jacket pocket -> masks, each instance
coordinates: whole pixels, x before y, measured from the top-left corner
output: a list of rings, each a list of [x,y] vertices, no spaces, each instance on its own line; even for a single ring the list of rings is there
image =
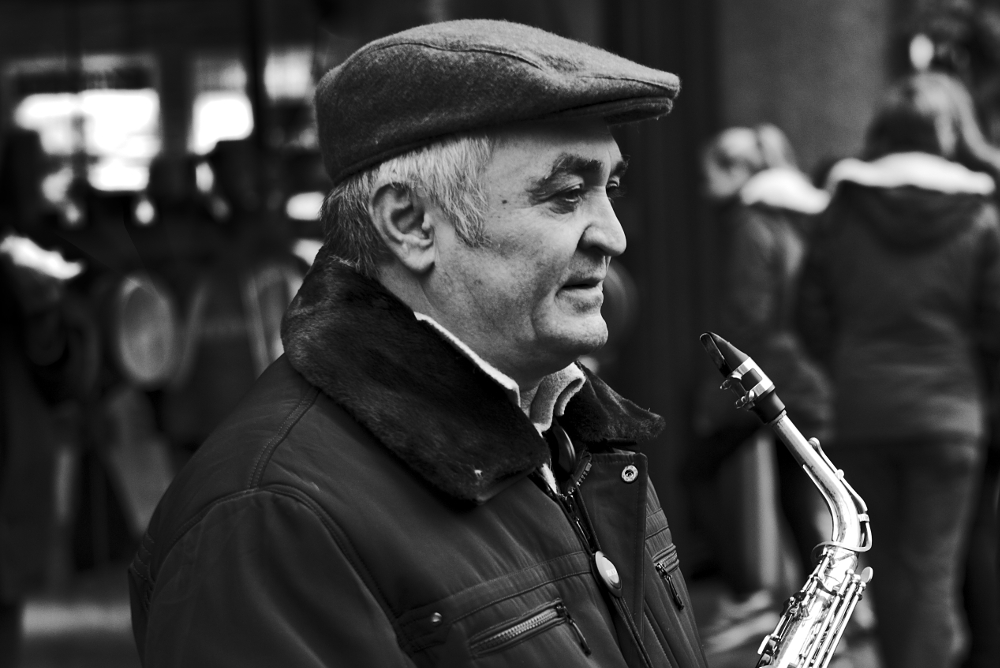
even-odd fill
[[[585,654],[590,656],[591,650],[584,635],[561,600],[556,600],[534,609],[517,618],[506,621],[477,634],[469,639],[469,651],[474,658],[503,650],[562,625],[567,625]]]
[[[676,546],[671,544],[660,558],[654,562],[656,572],[666,588],[669,596],[678,611],[683,610],[687,607],[688,603],[682,594],[683,584],[680,580],[679,561]]]
[[[681,668],[704,668],[706,664],[692,610],[691,602],[681,570],[676,547],[672,542],[653,556],[653,570],[651,574],[654,582],[648,582],[647,587],[651,588],[646,597],[646,620],[669,664]]]

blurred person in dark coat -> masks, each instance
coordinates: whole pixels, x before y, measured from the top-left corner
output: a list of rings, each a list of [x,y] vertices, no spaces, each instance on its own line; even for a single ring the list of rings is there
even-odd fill
[[[803,262],[811,220],[828,205],[828,194],[814,187],[798,168],[790,142],[779,128],[767,123],[753,128],[735,127],[722,131],[706,145],[702,155],[706,197],[714,204],[720,226],[723,274],[718,330],[760,364],[787,398],[789,413],[804,433],[824,440],[829,436],[830,401],[828,380],[806,353],[794,329],[792,316],[798,278]],[[722,464],[761,428],[759,420],[747,412],[734,410],[730,394],[718,390],[718,379],[713,375],[699,390],[695,429],[699,437],[685,460],[685,477],[695,497],[694,510],[709,538],[725,579],[737,597],[737,605],[725,606],[709,633],[708,644],[725,632],[727,626],[771,603],[770,592],[754,592],[759,583],[749,581],[730,544],[736,515],[722,506],[716,484]],[[817,489],[783,446],[776,448],[781,509],[791,529],[803,578],[815,565],[810,553],[825,536],[820,533],[819,515],[825,507]],[[776,620],[773,615],[757,618],[755,630],[771,631]]]
[[[42,248],[24,233],[32,229],[40,214],[41,147],[36,134],[18,131],[0,139],[4,143],[0,161],[0,668],[19,666],[21,613],[25,596],[44,585],[54,529],[55,437],[50,406],[71,395],[79,375],[80,346],[76,344],[64,310],[65,281],[78,275],[83,267],[65,260],[59,253]]]
[[[215,211],[216,219],[206,219],[207,212],[188,198],[187,211],[176,211],[165,234],[179,237],[187,230],[191,242],[203,241],[201,256],[182,264],[178,253],[164,267],[185,311],[185,329],[178,366],[163,393],[161,407],[165,434],[186,454],[192,452],[234,407],[264,369],[282,353],[279,329],[282,315],[300,285],[304,270],[290,250],[290,242],[282,233],[282,226],[269,215],[256,181],[264,161],[250,140],[223,140],[206,156],[214,181],[207,209]],[[195,176],[192,167],[186,166],[188,188]]]
[[[1000,336],[1000,230],[993,200],[995,180],[958,162],[974,160],[966,129],[973,111],[959,83],[943,74],[923,73],[904,78],[886,94],[868,131],[865,160],[845,159],[832,167],[828,184],[835,194],[818,227],[803,276],[799,314],[804,339],[830,369],[835,388],[835,442],[830,444],[831,455],[867,503],[876,535],[870,557],[875,574],[872,589],[885,668],[945,668],[955,665],[963,651],[965,632],[958,605],[958,589],[972,507],[981,467],[986,410],[986,373],[994,368]]]
[[[1000,523],[998,519],[998,497],[1000,493],[1000,376],[995,359],[988,357],[984,361],[991,373],[987,374],[988,413],[988,432],[984,468],[978,496],[975,500],[962,592],[970,633],[969,651],[963,668],[993,668],[1000,659],[1000,556]],[[974,96],[956,80],[950,80],[953,94],[962,101],[957,105],[958,119],[958,135],[961,139],[957,160],[974,170],[984,172],[993,177],[995,183],[1000,183],[1000,151],[987,140],[977,121],[977,115],[988,119],[995,114],[974,103]],[[1000,192],[994,190],[994,203],[1000,199]]]

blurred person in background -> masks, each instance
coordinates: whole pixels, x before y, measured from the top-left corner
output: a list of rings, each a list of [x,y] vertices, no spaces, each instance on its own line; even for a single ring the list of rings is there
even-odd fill
[[[987,357],[984,362],[988,370],[986,377],[989,406],[985,456],[979,493],[975,498],[968,545],[962,591],[969,629],[969,651],[963,666],[967,668],[993,668],[1000,659],[1000,557],[1000,521],[998,517],[998,498],[1000,494],[1000,372],[995,358]],[[987,140],[979,127],[974,99],[966,87],[954,79],[946,79],[957,102],[958,131],[961,141],[955,159],[971,169],[989,174],[996,183],[1000,183],[1000,151]],[[991,109],[984,117],[995,117],[997,109]],[[1000,190],[993,193],[994,203],[1000,198]],[[980,105],[978,117],[984,116],[984,108]],[[1000,28],[1000,24],[993,22],[993,29]],[[993,18],[1000,18],[1000,14],[993,13]]]
[[[963,109],[976,108],[964,135],[968,144],[967,157],[957,156],[958,160],[977,170],[986,171],[996,179],[1000,171],[1000,152],[981,137],[984,133],[990,142],[1000,142],[1000,9],[987,4],[953,0],[947,3],[932,3],[919,12],[905,34],[905,43],[900,43],[900,61],[906,58],[915,70],[947,71],[969,87],[959,95],[971,95],[975,105],[963,105]],[[998,504],[1000,497],[1000,418],[998,414],[999,388],[994,384],[990,391],[991,416],[982,483],[975,504],[962,592],[970,630],[970,646],[965,668],[994,668],[1000,660],[1000,578]]]
[[[886,93],[868,130],[864,160],[846,159],[831,168],[827,185],[835,195],[818,224],[802,278],[798,316],[804,340],[829,369],[834,383],[834,441],[828,444],[832,456],[867,503],[876,535],[869,559],[876,575],[871,586],[878,622],[878,636],[886,668],[949,668],[958,662],[966,642],[958,591],[973,502],[981,472],[988,372],[994,371],[1000,335],[1000,238],[992,177],[961,164],[982,165],[970,97],[955,79],[940,73],[921,73],[906,77]]]
[[[163,393],[161,406],[164,428],[171,441],[188,456],[233,408],[265,368],[281,354],[280,325],[282,315],[300,285],[305,268],[291,250],[291,242],[261,196],[258,186],[263,159],[251,140],[223,140],[208,155],[205,165],[210,171],[212,183],[206,208],[189,192],[194,186],[194,165],[182,162],[179,192],[171,199],[159,176],[171,174],[158,167],[151,175],[151,185],[157,186],[151,194],[164,214],[173,214],[167,234],[198,243],[195,230],[200,230],[202,253],[198,257],[188,250],[189,261],[182,264],[183,255],[175,255],[168,270],[184,310],[184,335],[178,366]]]
[[[0,347],[0,668],[19,666],[21,614],[25,595],[45,585],[54,530],[55,434],[51,406],[71,396],[78,388],[80,347],[64,310],[65,282],[81,272],[82,266],[66,261],[59,253],[42,248],[28,236],[42,214],[40,187],[43,165],[41,147],[36,133],[16,131],[0,139]]]
[[[793,328],[792,317],[796,288],[812,219],[827,206],[828,194],[814,187],[798,168],[790,142],[779,128],[766,124],[752,128],[736,127],[722,131],[704,147],[702,162],[706,197],[714,206],[721,229],[724,273],[718,331],[762,365],[786,398],[788,411],[805,434],[824,440],[829,436],[830,402],[828,380],[808,357]],[[684,464],[684,477],[693,496],[696,519],[706,533],[723,576],[736,600],[722,605],[715,621],[706,630],[707,649],[720,651],[750,635],[772,631],[778,617],[774,612],[760,614],[773,606],[772,593],[762,589],[730,544],[740,514],[727,505],[718,485],[721,466],[762,428],[757,417],[747,412],[734,410],[730,393],[719,392],[717,377],[713,376],[699,390],[695,429],[699,439],[689,451]],[[781,510],[791,530],[799,572],[804,578],[815,566],[811,550],[826,537],[820,530],[825,504],[815,486],[787,450],[781,445],[775,449]]]

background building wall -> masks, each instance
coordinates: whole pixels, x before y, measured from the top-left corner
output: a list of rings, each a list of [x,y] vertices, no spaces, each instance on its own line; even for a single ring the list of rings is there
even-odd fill
[[[773,122],[787,132],[797,152],[802,166],[808,170],[825,158],[856,154],[861,147],[863,133],[874,104],[887,82],[893,3],[886,0],[799,0],[793,3],[782,0],[717,0],[718,70],[720,95],[720,120],[724,126]]]

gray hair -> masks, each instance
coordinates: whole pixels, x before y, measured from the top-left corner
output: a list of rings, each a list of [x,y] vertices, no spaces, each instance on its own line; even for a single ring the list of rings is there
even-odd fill
[[[373,223],[371,208],[372,199],[381,187],[390,186],[426,196],[438,204],[454,227],[459,238],[470,246],[482,246],[486,243],[485,218],[487,203],[485,186],[482,177],[496,146],[496,139],[486,134],[453,136],[389,159],[371,168],[353,175],[336,185],[326,197],[321,212],[326,237],[325,242],[337,256],[368,277],[377,278],[380,265],[391,258],[389,250]]]

